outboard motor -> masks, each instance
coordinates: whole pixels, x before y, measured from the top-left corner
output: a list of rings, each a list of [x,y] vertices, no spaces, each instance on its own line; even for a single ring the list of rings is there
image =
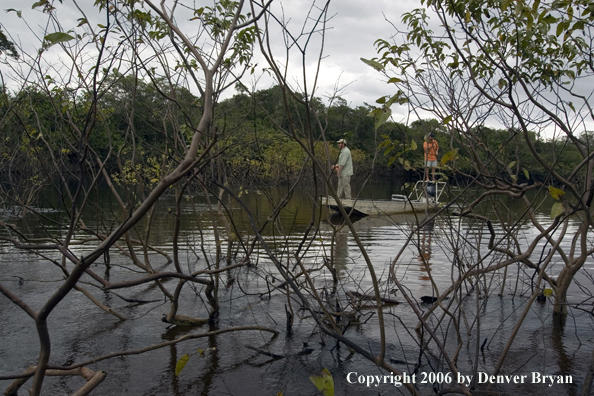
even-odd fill
[[[428,184],[426,187],[426,189],[428,197],[434,198],[436,197],[436,193],[437,187],[435,183],[431,183],[433,184]]]

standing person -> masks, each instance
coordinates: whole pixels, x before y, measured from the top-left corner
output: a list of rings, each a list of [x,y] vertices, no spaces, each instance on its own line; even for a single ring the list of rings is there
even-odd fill
[[[344,192],[344,198],[351,199],[351,191],[350,180],[353,173],[352,156],[345,139],[341,139],[337,142],[340,149],[340,153],[338,163],[333,167],[337,174],[338,178],[337,196],[341,199]]]
[[[435,175],[435,169],[437,165],[437,159],[439,148],[438,142],[434,138],[434,133],[429,133],[427,140],[423,143],[425,162],[425,175],[424,180],[429,182],[429,168],[433,169],[432,170],[432,180],[436,182]]]

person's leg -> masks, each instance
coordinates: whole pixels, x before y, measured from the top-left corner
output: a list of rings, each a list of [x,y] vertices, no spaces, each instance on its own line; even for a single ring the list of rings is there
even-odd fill
[[[437,168],[433,167],[432,168],[432,177],[433,181],[436,181],[435,174],[435,169]]]
[[[342,197],[344,190],[344,182],[342,177],[339,177],[338,179],[337,192],[338,198],[342,198]]]
[[[429,181],[429,169],[428,164],[426,164],[425,169],[424,181]]]
[[[351,189],[350,182],[351,176],[346,176],[344,177],[343,186],[345,197],[347,199],[351,199]]]

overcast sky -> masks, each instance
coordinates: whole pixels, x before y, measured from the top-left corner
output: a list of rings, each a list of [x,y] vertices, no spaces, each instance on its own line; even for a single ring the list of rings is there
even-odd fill
[[[387,85],[380,74],[359,59],[376,57],[374,43],[378,38],[388,39],[396,32],[393,24],[404,30],[401,20],[403,14],[421,6],[421,0],[331,0],[329,8],[324,47],[324,57],[319,70],[320,76],[317,82],[316,96],[324,98],[332,94],[336,86],[340,89],[339,94],[352,108],[366,103],[373,104],[381,96],[393,94],[392,87]],[[49,18],[39,10],[30,8],[34,0],[24,2],[1,0],[5,6],[0,9],[2,16],[0,23],[10,39],[34,56],[45,34],[57,31],[52,25],[45,31]],[[305,23],[306,29],[312,26],[312,16],[317,17],[320,12],[311,11],[312,0],[274,0],[271,11],[279,17],[284,13],[291,34],[298,35]],[[176,21],[184,33],[190,36],[195,36],[197,22],[190,21],[193,15],[191,9],[212,5],[214,0],[179,0],[175,15]],[[62,31],[82,32],[82,28],[77,28],[80,12],[72,0],[54,0]],[[309,94],[317,66],[317,60],[321,46],[320,35],[314,35],[309,45],[305,62]],[[296,51],[291,52],[290,65],[288,81],[299,91],[304,82],[301,58]],[[93,26],[105,22],[105,13],[93,7],[94,0],[78,0],[78,4],[86,13]],[[275,83],[258,71],[243,82],[250,87],[256,80],[255,89],[268,89]],[[397,122],[411,122],[408,118],[412,114],[408,107],[394,105],[392,119]],[[282,34],[273,35],[273,48],[278,59],[282,60],[285,52]],[[66,59],[66,55],[60,46],[54,46],[44,55],[49,56],[49,60]],[[46,68],[49,74],[63,72],[67,76],[71,70],[65,66],[62,70],[53,69],[61,63],[56,61]],[[506,126],[510,119],[506,116],[505,123],[489,118],[485,123],[494,127]],[[9,69],[0,63],[4,83],[9,84]],[[593,94],[591,87],[584,85],[585,96],[589,97]],[[315,0],[314,4],[322,8],[328,0]],[[261,57],[255,59],[259,64],[259,70],[266,65]],[[235,93],[231,88],[223,98]],[[586,119],[579,114],[577,121],[582,122]],[[302,46],[305,42],[305,36],[298,41]],[[173,0],[164,0],[167,5],[173,4]],[[589,130],[594,129],[594,125],[588,125]],[[17,9],[23,18],[17,17]],[[421,117],[433,117],[422,113]],[[551,134],[556,132],[546,131]]]
[[[374,103],[377,98],[389,93],[387,85],[379,80],[381,76],[371,68],[360,61],[360,57],[371,58],[375,56],[373,42],[379,38],[388,38],[395,31],[386,18],[395,23],[399,23],[403,13],[420,6],[420,0],[367,0],[335,0],[330,2],[328,30],[326,34],[324,51],[325,55],[320,71],[319,87],[316,96],[325,96],[331,93],[337,85],[342,88],[341,95],[352,107],[366,103]],[[3,16],[0,23],[13,40],[29,50],[39,47],[39,41],[43,36],[43,30],[47,23],[47,17],[38,10],[31,10],[31,2],[4,1]],[[282,8],[293,32],[299,32],[307,17],[311,4],[311,0],[290,0],[274,2],[274,11],[278,14]],[[63,4],[54,2],[64,31],[75,28],[80,14],[71,0],[63,0]],[[308,79],[312,79],[319,50],[319,43],[312,42],[307,59]],[[95,12],[99,24],[103,17],[98,10],[90,7],[92,0],[80,0],[78,4],[85,8],[90,20]],[[293,69],[295,84],[300,84],[301,60],[292,53],[291,60],[296,63]],[[198,7],[212,5],[212,1],[198,0],[194,2],[184,0],[180,2]],[[262,79],[257,86],[258,89],[268,88],[269,83]],[[12,8],[19,11],[23,17],[18,19],[16,11],[8,12]],[[316,0],[316,5],[324,6],[325,1]],[[59,46],[51,51],[59,52]]]
[[[395,32],[393,27],[386,19],[395,24],[400,24],[402,14],[420,6],[420,0],[373,0],[369,1],[351,0],[337,0],[330,3],[329,14],[332,18],[328,24],[324,51],[327,57],[322,62],[320,87],[319,94],[323,96],[332,92],[339,78],[339,86],[347,85],[342,96],[352,106],[360,105],[365,102],[374,103],[377,98],[389,93],[389,87],[383,82],[379,80],[381,76],[369,66],[360,61],[360,57],[371,58],[376,55],[374,43],[379,38],[388,39]],[[297,15],[301,18],[309,3],[308,0],[289,1],[290,9],[285,5],[285,12]],[[315,58],[311,55],[311,67],[313,71]],[[299,23],[296,19],[289,25]]]

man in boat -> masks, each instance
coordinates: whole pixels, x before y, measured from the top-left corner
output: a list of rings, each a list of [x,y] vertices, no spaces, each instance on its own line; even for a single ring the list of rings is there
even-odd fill
[[[426,141],[423,144],[425,160],[425,175],[424,180],[429,182],[429,167],[432,171],[432,180],[436,182],[435,175],[435,169],[437,165],[437,159],[439,148],[438,142],[434,138],[434,134],[432,131],[428,136]]]
[[[350,180],[353,173],[352,156],[345,139],[341,139],[337,142],[341,151],[339,156],[338,163],[332,167],[336,171],[338,178],[337,194],[340,199],[344,193],[344,198],[351,199],[351,191]]]

